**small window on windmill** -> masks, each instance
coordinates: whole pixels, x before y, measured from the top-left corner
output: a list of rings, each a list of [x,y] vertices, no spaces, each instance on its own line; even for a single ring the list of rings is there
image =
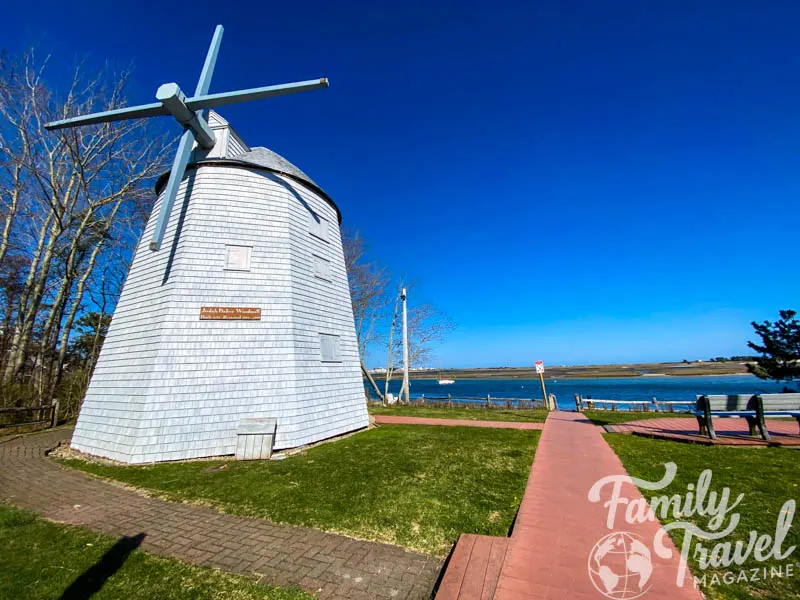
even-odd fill
[[[309,212],[309,230],[312,235],[327,242],[328,240],[328,221],[314,212]]]
[[[316,255],[312,255],[313,261],[314,273],[315,277],[327,281],[331,281],[331,264],[328,260]]]
[[[340,337],[336,335],[324,334],[320,334],[321,362],[341,362],[340,347]]]
[[[245,271],[249,271],[252,247],[248,246],[226,245],[226,253],[225,270]]]

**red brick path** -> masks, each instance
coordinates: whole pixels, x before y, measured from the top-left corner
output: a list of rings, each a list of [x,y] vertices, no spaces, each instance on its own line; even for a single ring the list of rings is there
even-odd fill
[[[126,488],[92,478],[80,472],[64,468],[45,457],[45,452],[71,436],[71,430],[64,429],[17,438],[0,444],[0,499],[37,512],[52,520],[89,527],[115,536],[146,534],[141,549],[193,563],[252,576],[265,583],[300,586],[324,599],[346,600],[384,598],[423,600],[429,597],[441,567],[442,560],[388,545],[357,540],[308,528],[274,524],[264,520],[222,514],[209,508],[148,498]]]
[[[544,423],[532,422],[511,422],[456,419],[426,418],[414,417],[379,415],[374,415],[375,424],[397,425],[401,424],[412,425],[445,426],[462,426],[492,428],[510,429],[533,430],[540,430],[544,428]]]
[[[766,424],[771,438],[771,442],[766,442],[759,437],[750,436],[746,420],[741,418],[716,418],[712,420],[718,439],[714,442],[706,435],[700,435],[696,419],[666,417],[606,426],[608,430],[617,433],[632,434],[656,438],[713,445],[762,446],[770,445],[783,446],[800,446],[800,438],[797,421],[767,419]]]
[[[618,514],[612,530],[606,527],[607,510],[603,505],[610,495],[610,486],[602,489],[600,503],[588,500],[589,490],[598,479],[612,475],[627,475],[622,464],[602,437],[602,429],[592,424],[578,413],[556,412],[549,416],[537,449],[531,473],[512,534],[507,543],[499,575],[487,557],[495,548],[487,549],[486,536],[461,536],[445,573],[436,600],[563,600],[601,600],[605,597],[592,584],[587,567],[595,544],[605,536],[615,531],[627,531],[639,537],[651,551],[653,573],[645,585],[650,586],[644,597],[654,600],[703,599],[694,586],[689,572],[682,588],[675,584],[679,560],[679,554],[667,537],[667,543],[673,551],[672,559],[663,559],[654,553],[652,541],[659,528],[658,523],[631,525],[625,522],[623,514]],[[634,500],[642,497],[633,483],[623,483],[621,496]],[[486,593],[494,588],[493,596]]]
[[[653,572],[648,585],[652,586],[645,596],[649,599],[699,599],[703,596],[694,589],[690,578],[682,589],[675,585],[678,555],[674,550],[672,560],[661,559],[652,550],[652,540],[660,526],[652,521],[642,525],[628,525],[619,514],[612,530],[606,527],[607,510],[603,505],[609,494],[609,487],[603,489],[601,502],[590,502],[587,496],[592,485],[601,477],[626,474],[621,462],[602,437],[601,430],[584,419],[579,413],[558,412],[550,415],[538,446],[531,474],[510,541],[495,595],[495,600],[542,599],[598,599],[603,597],[591,582],[587,569],[590,554],[596,542],[613,531],[628,531],[641,537],[651,549]],[[641,497],[636,487],[627,482],[622,489],[622,495],[632,500]]]

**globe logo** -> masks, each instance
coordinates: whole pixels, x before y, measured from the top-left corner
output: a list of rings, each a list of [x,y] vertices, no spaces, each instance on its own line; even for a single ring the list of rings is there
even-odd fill
[[[591,550],[588,561],[588,574],[595,588],[606,597],[617,600],[632,600],[642,596],[652,587],[648,585],[653,570],[650,550],[637,535],[627,532],[613,532],[600,539]]]

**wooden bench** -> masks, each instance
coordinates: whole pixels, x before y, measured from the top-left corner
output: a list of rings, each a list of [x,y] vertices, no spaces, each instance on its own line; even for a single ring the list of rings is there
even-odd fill
[[[760,397],[762,401],[763,413],[763,417],[794,417],[800,428],[800,393],[780,393],[778,394],[761,394]]]
[[[744,395],[701,395],[697,396],[695,412],[701,434],[707,435],[713,440],[717,439],[716,433],[713,426],[713,417],[727,418],[732,417],[746,418],[749,428],[749,433],[754,436],[758,433],[763,440],[769,441],[770,437],[765,421],[765,417],[791,416],[796,418],[800,425],[800,394],[746,394]]]

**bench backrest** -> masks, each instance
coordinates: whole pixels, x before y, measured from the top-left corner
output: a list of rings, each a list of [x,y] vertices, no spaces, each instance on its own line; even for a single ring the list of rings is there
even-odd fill
[[[711,411],[732,411],[755,410],[755,396],[752,394],[744,394],[740,395],[706,395],[708,396],[697,395],[697,410],[703,410],[703,403],[707,401]]]
[[[765,411],[776,410],[800,410],[800,393],[779,393],[777,394],[761,394],[764,408]]]

